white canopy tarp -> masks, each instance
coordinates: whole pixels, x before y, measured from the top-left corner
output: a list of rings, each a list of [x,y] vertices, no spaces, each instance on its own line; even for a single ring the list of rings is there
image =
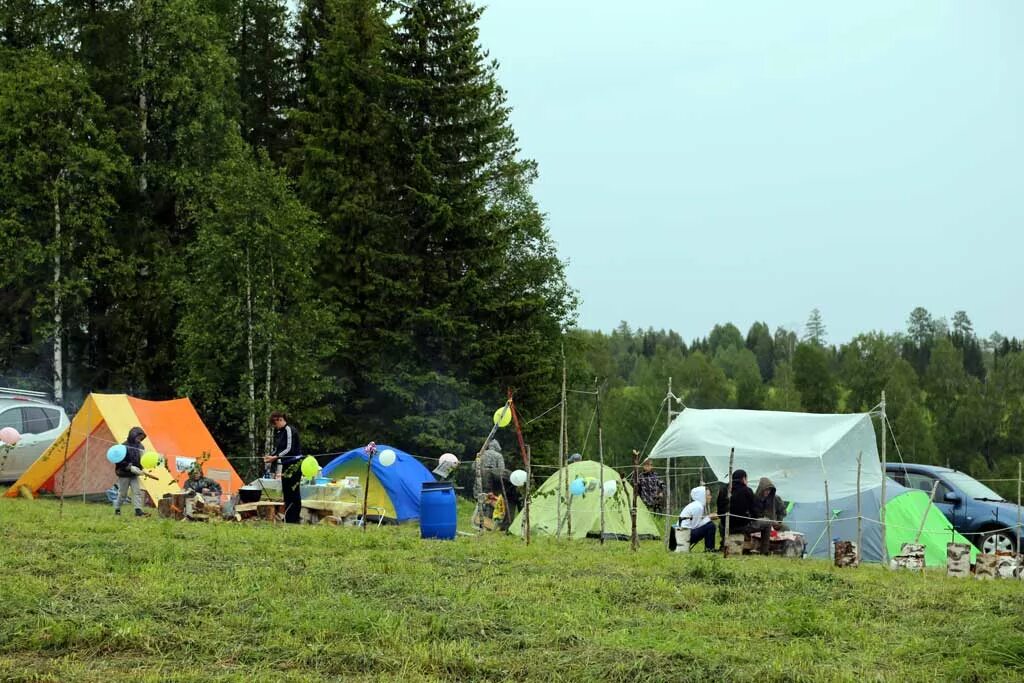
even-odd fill
[[[728,478],[730,449],[735,449],[733,469],[745,469],[752,487],[761,476],[770,478],[783,498],[797,503],[824,501],[824,481],[828,481],[830,499],[836,499],[857,494],[857,457],[862,454],[861,490],[866,491],[881,486],[882,476],[874,429],[869,414],[819,414],[741,410],[704,410],[687,408],[675,420],[655,445],[649,457],[655,459],[689,456],[704,456],[720,481]]]

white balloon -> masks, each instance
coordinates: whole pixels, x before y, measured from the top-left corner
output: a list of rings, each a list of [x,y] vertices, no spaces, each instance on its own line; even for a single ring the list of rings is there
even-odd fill
[[[511,473],[509,478],[511,483],[515,486],[518,487],[524,486],[528,478],[526,472],[522,470],[517,469]]]
[[[604,496],[609,497],[614,496],[617,490],[617,480],[609,480],[604,482]]]
[[[385,449],[379,454],[378,458],[381,465],[387,467],[393,465],[396,460],[396,455],[394,451],[390,449]]]

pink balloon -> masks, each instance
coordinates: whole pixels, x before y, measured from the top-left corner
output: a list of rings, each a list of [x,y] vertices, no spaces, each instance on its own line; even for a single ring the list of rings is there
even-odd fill
[[[0,441],[7,445],[12,446],[16,445],[20,440],[21,436],[17,430],[12,427],[5,427],[0,430]]]

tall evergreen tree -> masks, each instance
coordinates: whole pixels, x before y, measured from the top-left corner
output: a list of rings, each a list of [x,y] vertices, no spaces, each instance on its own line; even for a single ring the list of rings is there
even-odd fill
[[[287,108],[293,104],[293,57],[290,47],[288,16],[288,2],[284,0],[233,0],[228,18],[229,38],[229,52],[236,62],[236,82],[240,103],[239,122],[243,138],[253,147],[265,149],[273,160],[281,162],[289,142],[286,114]]]
[[[268,159],[254,160],[238,139],[238,150],[211,173],[209,181],[190,204],[190,216],[197,228],[197,237],[186,249],[191,274],[179,284],[183,314],[176,330],[182,347],[179,359],[183,388],[219,422],[220,431],[230,445],[254,457],[264,452],[262,419],[271,408],[287,408],[301,415],[305,425],[324,422],[325,414],[317,407],[327,386],[320,363],[332,346],[331,319],[314,298],[312,256],[323,239],[313,214],[296,199],[282,174],[272,168]]]
[[[124,168],[124,158],[109,132],[101,128],[104,117],[102,101],[89,88],[85,72],[74,64],[34,49],[0,54],[0,242],[11,256],[0,271],[0,285],[8,320],[2,332],[7,350],[2,360],[5,366],[15,351],[26,346],[38,349],[43,341],[50,352],[51,387],[56,401],[64,401],[66,362],[82,355],[81,339],[73,334],[88,321],[88,303],[97,282],[119,277],[117,245],[110,238],[107,217],[117,209],[112,190]]]
[[[831,413],[837,410],[838,394],[826,350],[815,342],[798,344],[793,361],[794,384],[801,396],[803,408],[808,412],[819,413]]]
[[[765,322],[755,322],[748,332],[746,339],[746,347],[754,353],[762,379],[766,383],[771,381],[774,373],[775,361],[774,341],[770,329]]]
[[[827,331],[819,308],[814,308],[809,315],[808,320],[805,326],[803,341],[822,347],[826,344],[827,338]]]
[[[303,107],[294,114],[297,143],[291,160],[301,198],[320,216],[327,236],[316,260],[316,278],[323,302],[337,314],[339,347],[331,363],[331,373],[340,379],[335,398],[339,435],[350,440],[370,438],[385,431],[401,415],[386,388],[394,385],[395,359],[410,359],[412,351],[402,326],[408,304],[417,297],[417,290],[406,274],[415,272],[416,262],[406,251],[402,223],[391,216],[397,214],[392,154],[396,123],[384,98],[395,79],[384,58],[391,35],[379,3],[372,0],[327,0],[305,3],[301,12],[303,75],[298,92]]]
[[[398,117],[397,160],[398,213],[403,220],[407,251],[418,267],[405,274],[417,293],[401,325],[413,353],[396,359],[416,358],[419,368],[409,368],[393,395],[405,404],[404,414],[429,417],[402,418],[397,423],[424,434],[449,421],[459,422],[465,400],[476,393],[470,384],[489,388],[495,399],[502,384],[516,386],[525,407],[554,395],[558,331],[571,318],[574,302],[541,216],[528,192],[535,173],[533,162],[520,160],[504,94],[496,79],[496,65],[479,45],[478,22],[482,11],[464,0],[426,0],[403,6],[399,12],[391,60],[398,75],[392,108]]]

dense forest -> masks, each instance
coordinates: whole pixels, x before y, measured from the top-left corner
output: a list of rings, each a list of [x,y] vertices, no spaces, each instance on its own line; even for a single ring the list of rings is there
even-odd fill
[[[368,0],[175,0],[14,0],[0,4],[0,237],[4,246],[0,300],[6,322],[0,331],[0,380],[24,388],[45,388],[72,410],[88,391],[125,392],[147,398],[189,394],[227,451],[238,459],[262,452],[267,411],[283,407],[304,430],[308,449],[329,449],[377,438],[418,451],[464,451],[488,425],[481,422],[513,387],[525,411],[552,396],[560,378],[559,337],[573,323],[576,301],[531,190],[537,167],[520,154],[496,68],[477,38],[481,10],[465,0],[427,0],[401,4]]]
[[[0,5],[0,309],[0,384],[49,391],[72,412],[88,391],[123,392],[151,399],[190,395],[225,450],[241,464],[263,451],[268,410],[286,409],[303,431],[308,451],[335,451],[374,439],[432,457],[445,450],[471,455],[479,446],[492,412],[512,388],[539,466],[557,461],[563,357],[568,370],[568,449],[596,457],[599,427],[607,460],[626,465],[631,450],[654,444],[669,413],[687,406],[814,411],[867,411],[887,392],[892,452],[908,461],[950,464],[985,478],[1013,472],[1024,449],[1024,355],[1018,340],[977,336],[965,311],[947,320],[915,308],[903,333],[868,332],[840,345],[830,344],[821,314],[813,311],[802,332],[755,323],[746,333],[727,323],[688,343],[678,333],[620,327],[609,334],[576,328],[577,299],[530,188],[539,170],[519,150],[498,68],[478,39],[481,8],[465,0],[303,0],[10,0]],[[669,379],[679,401],[665,402]]]

